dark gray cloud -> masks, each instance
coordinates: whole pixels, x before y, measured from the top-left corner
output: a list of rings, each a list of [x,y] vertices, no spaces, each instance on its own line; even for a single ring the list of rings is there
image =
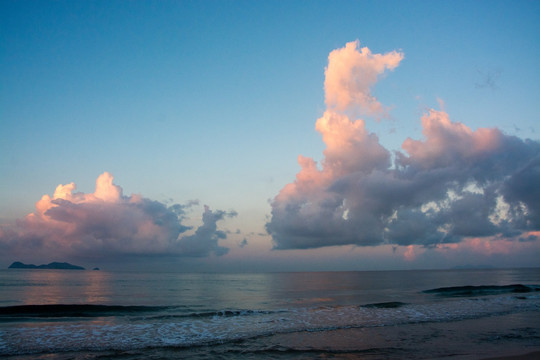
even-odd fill
[[[237,245],[241,248],[243,248],[248,245],[248,242],[246,238],[242,238],[244,239]]]
[[[205,205],[202,220],[204,224],[198,227],[194,234],[189,236],[185,236],[179,239],[174,245],[179,253],[186,256],[200,257],[207,256],[213,253],[216,255],[223,255],[228,253],[229,249],[218,245],[218,241],[227,237],[226,232],[217,229],[217,222],[227,217],[233,217],[238,214],[234,211],[226,212],[221,210],[211,211],[208,206]]]

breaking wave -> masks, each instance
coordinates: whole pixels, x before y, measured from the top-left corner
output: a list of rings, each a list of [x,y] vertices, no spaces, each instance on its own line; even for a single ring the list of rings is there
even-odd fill
[[[49,304],[45,305],[27,305],[0,307],[0,322],[8,322],[20,320],[38,319],[85,318],[93,318],[114,317],[131,316],[136,319],[142,317],[147,320],[153,319],[158,320],[180,318],[234,317],[272,313],[274,311],[240,310],[222,310],[194,311],[186,307],[178,306],[130,306],[108,305],[78,304]]]
[[[497,286],[495,285],[469,286],[445,287],[423,291],[425,293],[449,297],[462,297],[481,296],[511,293],[527,293],[540,291],[540,285],[531,285],[514,284],[510,285]]]

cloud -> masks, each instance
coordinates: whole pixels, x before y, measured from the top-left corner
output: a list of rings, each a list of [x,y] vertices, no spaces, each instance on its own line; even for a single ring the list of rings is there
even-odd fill
[[[244,239],[239,243],[238,242],[238,247],[243,248],[248,245],[248,242],[246,238],[242,238]]]
[[[384,108],[371,93],[371,89],[377,81],[378,77],[384,73],[387,69],[392,70],[397,67],[404,57],[402,53],[394,51],[384,54],[372,54],[369,48],[364,47],[359,50],[359,41],[348,42],[343,48],[334,50],[329,54],[328,61],[328,65],[325,71],[325,80],[324,84],[326,99],[326,104],[329,109],[340,111],[348,110],[352,105],[359,105],[361,109],[368,114],[373,115],[380,115],[384,112]]]
[[[205,204],[202,219],[203,225],[199,226],[193,235],[182,237],[174,246],[181,254],[189,256],[200,257],[207,256],[214,252],[217,255],[225,255],[229,250],[228,248],[219,246],[218,241],[227,237],[225,232],[217,229],[217,222],[227,217],[233,217],[237,215],[235,211],[227,212],[219,210],[213,212]]]
[[[275,249],[301,249],[340,245],[371,246],[385,244],[432,247],[442,244],[456,244],[468,238],[504,238],[513,241],[521,239],[537,239],[526,234],[540,229],[540,143],[506,135],[496,128],[482,128],[473,130],[464,124],[452,121],[446,112],[430,109],[421,119],[424,139],[418,140],[407,138],[402,145],[402,150],[392,153],[381,145],[377,136],[367,130],[365,121],[361,119],[350,120],[349,115],[359,108],[361,113],[377,115],[383,107],[370,93],[378,77],[387,69],[394,69],[403,57],[400,53],[372,54],[367,48],[357,51],[358,41],[330,53],[325,84],[327,109],[314,125],[326,145],[320,166],[311,158],[299,156],[298,161],[301,168],[294,182],[285,185],[271,203],[272,208],[271,219],[266,225],[267,231],[272,237]],[[413,259],[414,252],[408,248],[407,257]]]
[[[217,229],[217,222],[228,216],[235,216],[236,212],[213,211],[206,205],[202,216],[203,224],[191,235],[182,235],[192,228],[183,224],[187,210],[199,202],[191,201],[184,205],[179,204],[167,205],[138,195],[124,196],[121,187],[113,184],[113,176],[106,172],[97,177],[95,193],[75,192],[77,186],[73,183],[57,186],[53,196],[45,195],[36,203],[36,211],[19,220],[15,224],[0,226],[0,249],[5,253],[20,259],[36,256],[42,259],[60,259],[64,257],[113,257],[121,255],[142,255],[207,256],[211,254],[224,255],[228,249],[218,245],[219,241],[226,238],[225,233]]]
[[[479,81],[475,82],[475,87],[478,89],[490,88],[490,89],[494,90],[498,89],[497,82],[503,70],[497,69],[493,70],[484,72],[479,69],[476,69],[479,77],[481,77]]]

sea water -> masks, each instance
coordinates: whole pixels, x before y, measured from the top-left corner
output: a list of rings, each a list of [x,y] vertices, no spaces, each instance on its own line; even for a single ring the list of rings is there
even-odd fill
[[[230,274],[206,274],[8,269],[0,271],[0,355],[10,358],[59,359],[82,359],[105,358],[131,359],[146,358],[155,359],[178,358],[209,359],[310,359],[314,358],[415,359],[454,358],[471,359],[503,354],[536,351],[540,350],[540,269],[331,272]]]

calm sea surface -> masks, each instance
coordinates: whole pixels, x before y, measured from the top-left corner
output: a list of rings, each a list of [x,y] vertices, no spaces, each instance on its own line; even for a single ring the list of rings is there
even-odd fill
[[[146,358],[155,359],[180,358],[207,359],[381,359],[431,359],[435,358],[472,359],[508,353],[540,351],[540,269],[424,271],[274,273],[262,274],[198,274],[10,269],[0,271],[0,355],[10,358],[59,359],[92,359],[97,358],[130,359]]]

